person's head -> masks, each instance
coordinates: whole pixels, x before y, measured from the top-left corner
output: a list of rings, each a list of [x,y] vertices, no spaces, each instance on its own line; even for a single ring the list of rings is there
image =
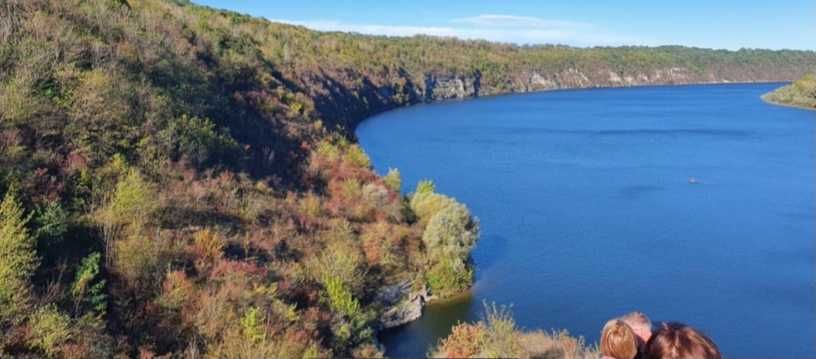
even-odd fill
[[[617,359],[633,359],[637,354],[638,346],[636,336],[631,327],[621,320],[617,319],[613,319],[606,323],[602,330],[600,342],[600,347],[601,353],[605,356]]]
[[[652,324],[649,318],[645,314],[641,312],[635,311],[618,318],[630,326],[634,332],[639,337],[641,345],[645,345],[649,340],[652,335]]]
[[[699,331],[689,326],[679,323],[664,323],[652,336],[646,346],[644,354],[646,359],[721,359],[722,357],[717,347],[711,339]]]

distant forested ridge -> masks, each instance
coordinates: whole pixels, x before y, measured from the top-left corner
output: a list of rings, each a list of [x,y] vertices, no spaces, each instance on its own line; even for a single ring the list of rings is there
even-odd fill
[[[560,46],[527,47],[426,37],[394,38],[318,32],[173,0],[8,0],[0,2],[0,329],[0,356],[97,357],[151,355],[230,357],[278,357],[377,356],[376,330],[414,318],[425,299],[453,295],[471,286],[473,271],[469,255],[478,235],[478,223],[463,204],[436,192],[432,182],[420,182],[414,194],[403,196],[399,170],[377,176],[364,152],[353,141],[352,129],[364,118],[384,110],[428,101],[560,88],[792,80],[816,68],[816,53],[800,51],[724,51],[677,47],[575,48]]]
[[[763,96],[768,101],[779,104],[793,106],[816,109],[816,75],[808,74],[789,85],[785,86]]]

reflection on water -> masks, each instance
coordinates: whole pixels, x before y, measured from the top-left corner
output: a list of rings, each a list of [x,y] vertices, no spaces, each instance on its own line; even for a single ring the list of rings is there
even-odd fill
[[[480,317],[471,317],[472,313],[477,312],[481,304],[476,303],[470,293],[450,300],[429,305],[424,308],[423,316],[418,320],[405,326],[381,333],[380,339],[387,344],[388,353],[390,357],[417,357],[425,353],[442,338],[446,337],[450,333],[452,326],[460,322],[480,320]],[[409,341],[398,340],[406,335],[410,335],[413,339]]]

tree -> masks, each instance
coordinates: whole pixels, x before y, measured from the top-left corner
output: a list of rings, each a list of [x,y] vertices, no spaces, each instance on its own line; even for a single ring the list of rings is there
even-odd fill
[[[25,216],[16,194],[16,190],[12,188],[6,194],[0,206],[0,327],[19,322],[25,312],[29,309],[31,292],[29,281],[38,265],[38,259],[35,252],[35,244],[26,227],[30,217]]]
[[[423,235],[423,241],[432,253],[443,255],[449,255],[460,258],[467,258],[472,248],[475,244],[478,234],[478,224],[465,206],[459,203],[454,203],[445,207],[435,214],[429,222]]]
[[[81,264],[77,272],[71,288],[71,293],[74,300],[75,312],[78,313],[84,307],[92,312],[93,314],[101,316],[105,314],[107,306],[107,298],[105,292],[106,281],[100,278],[100,264],[101,256],[98,252],[94,252],[82,260]]]
[[[114,241],[120,238],[122,230],[126,227],[130,229],[131,237],[139,237],[138,232],[150,219],[157,206],[158,199],[153,185],[143,179],[138,170],[130,169],[125,176],[118,181],[106,205],[98,214],[98,219],[102,227],[102,231],[106,247],[106,258],[108,265],[114,253]]]
[[[470,261],[470,253],[478,237],[479,228],[477,219],[473,218],[466,206],[449,197],[435,193],[433,183],[429,181],[421,181],[411,199],[410,204],[412,209],[418,217],[421,226],[425,224],[422,239],[427,249],[429,264],[430,268],[426,274],[428,282],[435,295],[442,297],[453,295],[467,289],[472,284],[473,272]]]

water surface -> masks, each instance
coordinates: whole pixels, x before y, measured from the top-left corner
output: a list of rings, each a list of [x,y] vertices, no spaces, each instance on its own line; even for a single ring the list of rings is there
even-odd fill
[[[433,179],[439,190],[466,203],[481,221],[482,235],[474,254],[478,277],[472,295],[450,303],[429,306],[420,320],[382,335],[391,357],[420,357],[458,321],[479,320],[483,301],[511,305],[519,326],[530,329],[565,329],[594,343],[605,320],[632,310],[641,310],[656,320],[676,320],[692,324],[710,335],[729,357],[816,357],[816,297],[814,293],[814,133],[816,113],[766,104],[758,97],[779,84],[660,87],[564,91],[497,97],[419,106],[386,113],[363,122],[356,133],[379,173],[399,167],[408,193],[420,178]]]

